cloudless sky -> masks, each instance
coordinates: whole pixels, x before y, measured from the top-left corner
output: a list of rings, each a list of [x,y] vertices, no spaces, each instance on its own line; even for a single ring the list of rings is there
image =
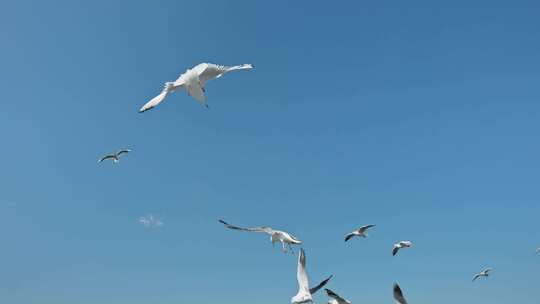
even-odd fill
[[[2,165],[0,171],[0,303],[18,304],[287,303],[296,292],[296,255],[285,255],[271,245],[268,236],[227,230],[216,221],[222,218],[234,224],[248,226],[266,225],[289,231],[304,241],[309,276],[313,284],[334,273],[328,287],[355,303],[392,303],[392,283],[399,282],[410,303],[539,303],[540,256],[533,255],[540,242],[538,230],[540,161],[540,4],[536,1],[238,1],[3,1],[0,5],[0,128]],[[208,111],[183,92],[177,92],[153,110],[140,115],[137,110],[186,69],[202,61],[228,65],[252,63],[255,69],[230,74],[207,84]],[[134,150],[117,164],[95,164],[100,155],[127,147]],[[369,237],[344,243],[344,234],[363,224],[376,224]],[[154,213],[165,226],[149,230],[138,223],[138,217]],[[416,246],[391,257],[392,243],[409,238]],[[471,283],[473,274],[491,265],[493,276]],[[328,301],[322,291],[315,296],[316,304]]]

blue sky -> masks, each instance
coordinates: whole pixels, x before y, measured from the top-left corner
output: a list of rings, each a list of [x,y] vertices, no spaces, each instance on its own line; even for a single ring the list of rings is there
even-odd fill
[[[535,1],[454,1],[446,3],[429,1],[275,1],[244,1],[55,1],[4,1],[0,10],[1,157],[0,232],[0,302],[13,304],[124,303],[287,303],[296,292],[296,257],[282,254],[264,236],[226,230],[216,221],[220,218],[239,225],[267,225],[289,231],[303,240],[312,282],[334,273],[329,287],[356,303],[391,303],[391,283],[399,281],[410,303],[536,303],[540,259],[532,253],[540,244],[537,221],[540,210],[539,195],[540,35],[539,4]],[[255,70],[231,74],[207,85],[208,111],[180,91],[154,110],[138,115],[138,108],[187,68],[205,61],[223,64],[253,63]],[[95,163],[99,155],[125,147],[135,150],[117,165]],[[368,239],[343,243],[343,235],[361,224],[377,224]],[[151,212],[165,223],[160,229],[144,229],[136,219]],[[391,258],[391,244],[402,239],[412,239],[416,246]],[[488,265],[495,269],[492,277],[471,284],[472,275]],[[316,304],[328,301],[322,293],[316,296]]]

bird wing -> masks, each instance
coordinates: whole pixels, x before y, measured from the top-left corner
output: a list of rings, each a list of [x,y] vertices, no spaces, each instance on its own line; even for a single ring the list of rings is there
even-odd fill
[[[226,226],[226,227],[230,229],[237,230],[252,232],[262,232],[270,234],[274,231],[273,230],[272,228],[263,226],[259,227],[248,227],[246,228],[232,225],[222,220],[219,220],[219,222]]]
[[[487,274],[492,271],[492,268],[487,268],[483,271],[483,273]]]
[[[398,246],[394,245],[392,252],[392,255],[395,256],[399,250],[401,248]]]
[[[129,149],[124,149],[119,151],[115,154],[118,156],[123,155],[121,154],[126,154],[132,151]]]
[[[403,295],[402,291],[398,284],[396,283],[395,282],[393,289],[393,295],[395,300],[400,304],[407,304],[407,302]]]
[[[330,276],[321,282],[316,286],[312,288],[309,290],[310,294],[314,294],[320,289],[325,286],[328,282],[333,276],[334,275],[330,275]]]
[[[352,238],[353,238],[355,234],[351,232],[352,233],[348,233],[345,237],[345,242],[346,242]]]
[[[374,227],[376,225],[371,224],[370,225],[366,225],[359,228],[358,230],[361,234],[362,233],[366,231],[370,228]]]
[[[473,282],[478,278],[481,276],[478,274],[477,274],[473,277],[472,282]]]
[[[105,160],[110,159],[114,159],[115,157],[115,155],[109,154],[110,155],[106,155],[99,159],[98,162],[99,163]]]
[[[304,250],[301,247],[298,260],[297,271],[297,279],[299,287],[299,292],[308,292],[309,290],[309,283],[306,271],[306,259]]]
[[[161,103],[166,97],[168,94],[168,92],[164,90],[158,95],[149,101],[145,104],[139,109],[139,113],[141,113],[149,110],[155,107]]]
[[[149,110],[155,107],[161,103],[165,99],[168,94],[177,90],[178,89],[183,87],[185,82],[185,73],[184,73],[174,82],[166,82],[160,94],[153,98],[140,108],[139,113],[141,113]]]
[[[204,82],[218,78],[224,73],[227,71],[227,68],[224,66],[208,63],[201,63],[193,68],[197,73],[199,77],[200,81]]]
[[[340,303],[347,302],[347,300],[343,298],[331,290],[326,288],[325,289],[325,290],[328,296],[333,298],[339,302]]]

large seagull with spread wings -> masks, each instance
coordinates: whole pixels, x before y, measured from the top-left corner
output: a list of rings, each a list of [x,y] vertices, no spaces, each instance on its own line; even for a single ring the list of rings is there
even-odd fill
[[[291,234],[283,231],[273,229],[269,227],[264,226],[258,227],[251,227],[245,228],[237,226],[232,225],[222,220],[218,221],[230,229],[244,231],[253,232],[266,233],[270,235],[270,239],[273,245],[277,242],[281,242],[283,252],[287,253],[287,247],[292,251],[292,245],[298,245],[303,243],[300,240]]]
[[[208,63],[200,63],[194,67],[186,70],[186,72],[179,76],[179,78],[173,82],[166,82],[160,94],[153,98],[140,108],[139,112],[144,112],[153,108],[160,104],[169,94],[182,89],[186,90],[187,94],[197,100],[201,104],[208,108],[205,93],[206,92],[205,87],[207,81],[219,78],[226,73],[237,70],[251,69],[254,67],[250,64],[245,64],[233,66],[227,66]]]

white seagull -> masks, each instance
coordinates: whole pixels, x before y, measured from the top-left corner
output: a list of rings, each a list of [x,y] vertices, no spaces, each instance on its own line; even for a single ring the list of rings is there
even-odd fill
[[[208,63],[200,63],[191,69],[187,69],[186,72],[179,76],[179,78],[173,82],[166,82],[160,94],[149,101],[142,107],[140,108],[139,112],[144,112],[153,108],[159,104],[171,93],[180,89],[185,89],[188,95],[195,99],[204,106],[208,108],[205,95],[205,86],[207,81],[219,78],[226,73],[237,70],[251,69],[254,67],[250,64],[245,64],[234,66],[227,66]]]
[[[475,275],[472,280],[473,282],[480,277],[488,277],[490,272],[492,271],[492,268],[486,268],[486,269]]]
[[[99,163],[103,162],[105,160],[111,160],[114,162],[112,163],[117,163],[119,160],[121,155],[126,154],[132,151],[133,150],[128,149],[124,149],[115,153],[106,155],[99,159],[98,162]]]
[[[345,242],[346,242],[355,236],[366,238],[368,236],[367,234],[367,230],[370,228],[374,227],[376,225],[371,224],[370,225],[366,225],[361,227],[356,230],[353,231],[345,236]]]
[[[245,228],[240,227],[231,225],[226,222],[220,219],[219,222],[225,225],[229,229],[245,231],[252,232],[259,232],[266,233],[270,235],[270,239],[273,246],[276,242],[280,242],[282,245],[282,250],[286,253],[287,251],[286,244],[292,253],[293,251],[291,244],[298,245],[303,243],[300,240],[291,234],[283,231],[277,230],[271,229],[273,228],[263,226],[259,227]]]
[[[398,252],[399,250],[403,248],[407,248],[412,247],[412,242],[410,241],[401,241],[393,245],[392,255],[395,256]]]
[[[396,299],[396,304],[407,304],[407,302],[403,295],[403,294],[401,289],[397,283],[395,283],[393,287],[393,294],[395,301]]]
[[[325,289],[325,290],[328,296],[332,298],[329,302],[328,300],[328,304],[350,304],[352,303],[348,300],[343,298],[331,290],[326,288]]]
[[[535,253],[538,254],[540,253],[540,247],[536,249]]]
[[[324,280],[316,286],[312,288],[309,288],[309,282],[306,271],[306,259],[304,250],[301,248],[299,254],[297,272],[297,279],[299,287],[299,291],[291,300],[291,304],[313,303],[312,295],[316,293],[319,289],[326,285],[333,275]]]

